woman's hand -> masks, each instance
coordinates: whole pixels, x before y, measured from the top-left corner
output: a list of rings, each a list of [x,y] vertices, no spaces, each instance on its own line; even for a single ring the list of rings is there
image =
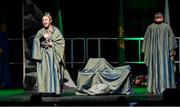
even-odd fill
[[[46,33],[43,35],[45,39],[46,39],[50,38],[50,34],[48,33]]]

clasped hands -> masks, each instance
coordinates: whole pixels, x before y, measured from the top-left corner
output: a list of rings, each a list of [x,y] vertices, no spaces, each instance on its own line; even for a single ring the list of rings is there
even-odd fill
[[[52,41],[50,40],[51,36],[52,35],[48,32],[44,34],[43,37],[45,38],[45,42],[44,40],[45,44],[43,45],[46,45],[48,47],[52,47]]]

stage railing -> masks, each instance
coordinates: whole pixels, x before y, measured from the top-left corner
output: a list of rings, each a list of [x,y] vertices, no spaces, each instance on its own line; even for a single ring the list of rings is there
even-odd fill
[[[66,38],[65,37],[66,41],[70,41],[70,46],[67,47],[70,47],[71,51],[69,60],[66,61],[67,64],[71,64],[72,69],[73,68],[75,64],[85,64],[89,58],[90,58],[88,54],[89,54],[89,42],[90,40],[97,41],[97,46],[98,48],[97,53],[97,57],[102,57],[101,55],[102,51],[101,50],[101,45],[102,47],[101,42],[104,40],[115,40],[113,41],[117,42],[117,38]],[[125,64],[144,64],[144,62],[142,56],[141,47],[142,49],[142,42],[144,38],[142,37],[138,37],[134,38],[124,38],[125,41],[137,41],[138,49],[138,60],[136,61],[128,61],[126,60]],[[83,49],[77,49],[75,50],[79,50],[83,51],[83,60],[81,61],[76,61],[73,59],[77,56],[74,56],[75,45],[74,41],[80,41],[78,40],[83,41]],[[176,37],[178,43],[177,56],[179,58],[176,58],[175,63],[178,64],[180,70],[180,54],[179,56],[180,50],[180,37]],[[118,61],[109,61],[109,63],[116,63],[117,65]],[[117,45],[113,47],[117,49],[119,47],[115,47],[117,46]]]
[[[102,57],[101,55],[102,51],[101,50],[101,45],[102,47],[101,42],[104,40],[109,40],[113,41],[114,39],[114,42],[117,42],[117,38],[65,38],[66,41],[70,41],[70,45],[67,45],[66,43],[67,48],[71,47],[70,48],[71,52],[70,55],[70,59],[69,57],[70,61],[66,61],[66,63],[71,64],[72,68],[74,65],[74,64],[81,63],[81,64],[86,63],[89,58],[90,58],[88,54],[89,54],[89,48],[88,50],[89,45],[92,45],[88,42],[91,40],[97,41],[97,57]],[[144,38],[140,37],[141,38],[136,37],[138,38],[124,38],[125,41],[138,41],[138,60],[136,61],[127,61],[126,59],[126,63],[132,63],[130,64],[134,63],[143,64],[144,62],[142,58],[141,48],[142,44],[142,42]],[[75,61],[74,59],[75,55],[74,57],[74,52],[75,48],[74,41],[78,41],[76,40],[82,40],[83,42],[83,50],[81,50],[83,53],[83,61]],[[180,37],[176,37],[177,43],[178,41],[178,46],[177,53],[178,53],[177,57],[178,57],[176,61],[174,62],[180,64]],[[20,62],[10,62],[10,64],[20,64],[24,63],[24,59],[22,63]],[[21,39],[8,39],[8,41],[21,41]],[[25,60],[24,56],[25,58],[25,50],[23,45],[23,57]],[[110,63],[119,63],[116,61],[110,61]],[[126,48],[128,48],[127,46]],[[23,43],[24,45],[24,42]]]

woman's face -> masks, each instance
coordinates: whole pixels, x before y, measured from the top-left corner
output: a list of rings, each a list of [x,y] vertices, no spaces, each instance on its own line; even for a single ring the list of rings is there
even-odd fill
[[[42,19],[42,23],[45,28],[48,28],[51,24],[52,20],[47,16],[44,16]]]

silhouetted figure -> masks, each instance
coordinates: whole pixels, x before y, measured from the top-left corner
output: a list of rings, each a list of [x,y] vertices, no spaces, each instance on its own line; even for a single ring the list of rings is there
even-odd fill
[[[129,105],[129,103],[126,97],[122,96],[120,96],[117,98],[116,105],[127,106]]]
[[[7,26],[6,22],[2,21],[1,23],[0,21],[0,88],[9,88],[11,85],[11,75],[9,65],[9,45],[7,37]]]
[[[163,92],[163,104],[166,105],[179,105],[180,104],[179,97],[179,91],[178,90],[174,88],[172,89],[169,88],[167,89]]]
[[[29,101],[29,104],[32,105],[40,105],[44,102],[43,101],[40,95],[39,94],[36,94],[32,95]]]

